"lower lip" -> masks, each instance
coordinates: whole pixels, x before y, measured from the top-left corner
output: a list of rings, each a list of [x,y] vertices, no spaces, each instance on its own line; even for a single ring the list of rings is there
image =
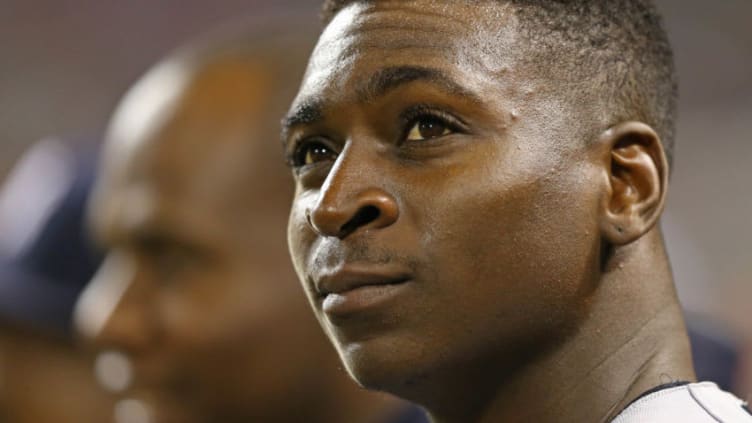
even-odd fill
[[[360,287],[341,293],[330,293],[324,299],[322,305],[323,312],[331,316],[344,316],[384,306],[389,302],[403,293],[409,282],[409,281],[392,284],[374,285],[368,285]]]

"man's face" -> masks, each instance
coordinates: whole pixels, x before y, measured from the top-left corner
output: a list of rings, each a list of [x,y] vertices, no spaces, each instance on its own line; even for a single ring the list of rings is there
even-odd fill
[[[284,173],[257,175],[271,158],[257,147],[270,136],[275,125],[262,124],[272,76],[259,64],[236,58],[213,63],[181,83],[181,74],[169,66],[157,72],[134,92],[116,118],[105,160],[105,174],[96,192],[92,219],[95,231],[110,252],[103,267],[82,298],[77,311],[78,326],[105,352],[112,350],[124,353],[133,366],[133,379],[121,394],[150,403],[158,421],[277,421],[273,413],[282,411],[311,393],[311,380],[319,380],[320,366],[310,365],[323,352],[320,333],[296,287],[284,239],[287,192]],[[172,84],[162,84],[165,75]]]
[[[462,2],[386,2],[351,6],[339,13],[322,35],[286,124],[287,153],[293,165],[297,189],[287,232],[294,264],[316,314],[354,378],[367,386],[400,393],[422,378],[440,378],[455,371],[508,371],[568,333],[585,313],[597,270],[599,250],[596,210],[600,201],[593,182],[604,177],[573,129],[576,123],[570,107],[511,59],[525,44],[516,40],[514,16],[508,8],[493,4],[467,6]]]

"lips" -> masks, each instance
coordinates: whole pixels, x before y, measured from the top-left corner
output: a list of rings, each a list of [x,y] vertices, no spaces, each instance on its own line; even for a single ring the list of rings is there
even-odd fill
[[[343,316],[379,306],[403,291],[405,286],[411,281],[410,273],[401,269],[389,266],[377,265],[347,265],[331,272],[323,273],[314,279],[315,290],[322,302],[322,310],[329,315]]]
[[[342,294],[355,289],[367,286],[393,285],[405,282],[410,279],[410,273],[396,269],[390,269],[383,266],[355,265],[346,265],[335,271],[321,274],[319,277],[315,278],[315,287],[318,294],[322,297],[332,294]]]

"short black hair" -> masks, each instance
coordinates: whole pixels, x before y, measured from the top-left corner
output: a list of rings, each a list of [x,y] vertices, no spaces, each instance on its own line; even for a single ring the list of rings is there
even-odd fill
[[[524,49],[524,62],[534,67],[534,73],[557,80],[557,87],[569,87],[570,99],[583,102],[582,93],[589,87],[590,94],[606,105],[603,117],[613,124],[629,120],[639,120],[652,126],[661,138],[669,163],[672,163],[677,110],[678,86],[672,50],[659,13],[651,0],[486,0],[512,6],[519,23],[517,30],[530,47]],[[322,18],[326,24],[342,9],[353,3],[373,3],[379,0],[324,0]]]

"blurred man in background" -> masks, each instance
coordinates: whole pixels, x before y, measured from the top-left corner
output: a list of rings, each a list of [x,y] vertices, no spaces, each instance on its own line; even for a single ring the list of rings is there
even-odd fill
[[[421,415],[400,415],[403,407],[385,396],[370,394],[357,388],[338,367],[338,361],[308,309],[289,262],[285,239],[287,213],[292,192],[288,171],[282,166],[278,135],[278,120],[295,90],[314,36],[306,33],[271,37],[258,33],[216,38],[184,48],[157,65],[127,94],[111,121],[104,153],[103,174],[94,194],[91,222],[99,241],[110,250],[102,267],[77,304],[76,320],[79,331],[99,347],[98,376],[106,387],[121,394],[116,420],[132,422],[366,422],[411,421]]]
[[[99,388],[91,372],[91,358],[74,345],[71,330],[71,316],[76,297],[95,271],[101,259],[100,254],[90,245],[83,223],[85,205],[93,181],[94,155],[89,151],[78,151],[59,141],[52,139],[34,145],[17,165],[0,192],[0,418],[3,423],[103,423],[111,413],[111,401]]]

